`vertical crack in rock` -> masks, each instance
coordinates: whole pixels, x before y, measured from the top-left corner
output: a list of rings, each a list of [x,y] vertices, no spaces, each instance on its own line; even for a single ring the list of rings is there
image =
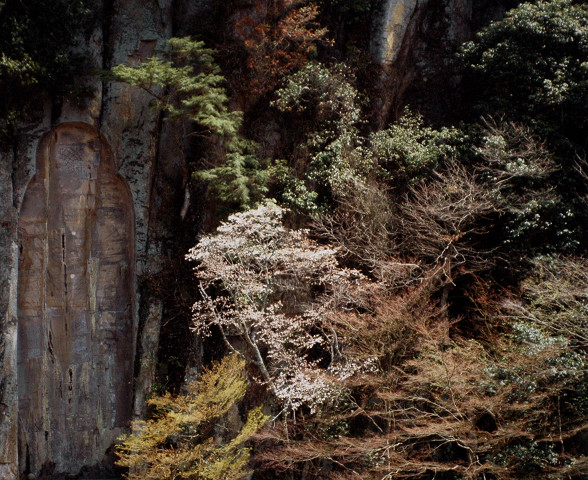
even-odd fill
[[[67,321],[68,305],[69,305],[67,293],[67,271],[66,256],[65,235],[63,232],[61,236],[62,252],[62,263],[63,269],[64,291],[64,303],[66,315],[64,318],[64,328],[67,333]]]
[[[78,473],[83,466],[96,465],[103,461],[107,450],[127,427],[131,417],[135,326],[134,217],[132,199],[126,182],[116,174],[110,147],[94,127],[81,123],[64,123],[43,137],[38,146],[37,172],[27,188],[21,210],[19,233],[21,245],[18,302],[19,322],[18,345],[18,376],[20,472],[38,474],[44,464],[54,464],[56,473]]]
[[[16,185],[17,184],[16,179],[16,174],[17,170],[16,166],[17,152],[17,143],[14,141],[13,146],[11,162],[12,166],[11,171],[11,180],[12,200],[12,204],[13,208],[17,209],[17,196],[18,198]]]
[[[51,363],[55,363],[54,351],[53,346],[53,336],[51,330],[49,330],[48,333],[48,349],[50,357]]]
[[[102,25],[102,33],[101,37],[102,41],[101,50],[101,69],[104,71],[108,71],[112,66],[113,49],[112,42],[112,27],[110,19],[114,18],[114,0],[103,0],[102,5],[102,16],[103,20]],[[100,106],[97,123],[98,127],[101,128],[103,124],[104,113],[106,106],[106,102],[109,97],[109,82],[102,78],[101,85],[101,89]]]

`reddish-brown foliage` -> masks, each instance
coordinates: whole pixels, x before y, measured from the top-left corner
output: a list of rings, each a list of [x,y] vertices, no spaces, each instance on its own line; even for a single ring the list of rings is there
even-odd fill
[[[318,42],[326,42],[327,31],[318,24],[317,19],[319,12],[318,6],[305,0],[279,0],[271,2],[256,0],[247,14],[236,20],[234,28],[236,38],[241,42],[247,54],[246,65],[247,69],[245,82],[241,87],[247,94],[248,99],[251,103],[273,89],[287,75],[300,68],[315,54]]]

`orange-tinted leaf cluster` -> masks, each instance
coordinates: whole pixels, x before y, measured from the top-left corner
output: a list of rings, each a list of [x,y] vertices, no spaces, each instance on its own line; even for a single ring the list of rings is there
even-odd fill
[[[274,2],[270,5],[258,0],[249,14],[235,23],[235,32],[243,43],[248,55],[246,62],[249,74],[248,95],[258,97],[272,90],[284,76],[302,67],[314,53],[318,42],[326,41],[326,28],[321,28],[317,21],[319,10],[316,4],[305,1],[285,0]]]

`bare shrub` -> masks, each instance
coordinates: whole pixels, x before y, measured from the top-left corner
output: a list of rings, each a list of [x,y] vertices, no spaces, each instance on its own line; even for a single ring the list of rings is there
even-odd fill
[[[583,357],[570,355],[568,346],[522,323],[515,326],[511,337],[494,338],[491,350],[475,340],[455,339],[447,345],[443,330],[426,321],[414,320],[406,325],[418,339],[411,350],[413,354],[375,374],[362,377],[363,383],[354,385],[347,402],[340,405],[338,413],[308,420],[305,440],[297,442],[287,441],[282,446],[263,453],[262,457],[274,467],[298,465],[306,470],[307,478],[356,479],[430,479],[437,475],[453,472],[458,478],[477,479],[545,478],[549,475],[559,476],[586,466],[585,457],[574,458],[563,449],[565,440],[587,426],[582,417],[566,418],[563,395],[580,385],[585,366]],[[362,325],[364,333],[373,329],[373,323],[367,321]],[[359,330],[362,317],[355,316],[353,328]],[[356,425],[352,434],[349,424]]]
[[[502,305],[505,317],[514,320],[525,321],[545,329],[557,335],[561,335],[570,340],[573,345],[588,352],[588,262],[582,258],[548,257],[541,257],[533,260],[534,269],[531,275],[522,282],[522,297],[518,299],[507,298]]]
[[[418,264],[397,257],[399,237],[398,226],[399,216],[392,197],[384,185],[375,181],[353,179],[346,189],[342,190],[337,197],[337,208],[331,213],[314,216],[313,223],[315,232],[338,248],[341,255],[348,258],[353,262],[368,268],[377,280],[394,286],[407,285],[421,270]]]
[[[468,171],[464,166],[452,161],[443,172],[437,172],[434,181],[411,188],[402,207],[402,219],[403,245],[404,249],[414,252],[429,263],[437,266],[447,273],[454,267],[467,263],[470,269],[489,262],[487,256],[473,245],[476,237],[485,233],[487,229],[482,220],[487,216],[497,211],[496,204],[491,193],[478,182],[476,176]]]

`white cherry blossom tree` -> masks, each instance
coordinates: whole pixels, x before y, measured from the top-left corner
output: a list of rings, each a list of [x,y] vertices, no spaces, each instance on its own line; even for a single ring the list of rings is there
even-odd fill
[[[335,249],[319,244],[309,239],[307,231],[287,229],[283,224],[284,210],[271,202],[254,209],[233,215],[212,234],[203,237],[186,258],[196,262],[195,273],[200,282],[201,299],[194,304],[194,327],[197,332],[204,335],[210,334],[213,326],[218,329],[227,348],[257,366],[265,383],[285,410],[293,412],[303,404],[313,408],[338,395],[340,381],[364,368],[346,360],[335,333],[326,320],[327,314],[340,309],[354,308],[362,301],[368,281],[360,272],[338,266]]]

